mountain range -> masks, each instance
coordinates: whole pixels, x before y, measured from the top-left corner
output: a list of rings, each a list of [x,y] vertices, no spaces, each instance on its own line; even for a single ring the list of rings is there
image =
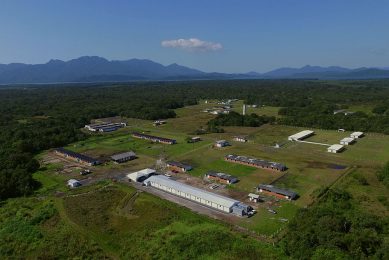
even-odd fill
[[[115,82],[149,80],[179,80],[202,79],[248,79],[252,78],[265,79],[281,79],[285,78],[292,79],[366,79],[389,78],[389,70],[386,68],[365,68],[351,69],[334,66],[329,67],[311,66],[308,65],[300,68],[280,68],[264,73],[251,72],[238,74],[219,73],[215,72],[209,73],[176,64],[165,66],[150,60],[142,59],[133,59],[121,61],[117,60],[110,61],[104,58],[93,56],[84,56],[79,58],[67,61],[57,60],[51,60],[44,64],[26,64],[20,63],[0,64],[0,84],[48,83],[85,82]]]

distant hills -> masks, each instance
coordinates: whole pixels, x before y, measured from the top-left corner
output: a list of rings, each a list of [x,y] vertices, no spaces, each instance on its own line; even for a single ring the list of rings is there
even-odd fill
[[[242,74],[213,73],[209,73],[176,64],[165,66],[150,60],[142,59],[133,59],[121,61],[115,60],[110,61],[104,58],[93,56],[86,56],[67,61],[57,60],[51,60],[44,64],[37,64],[33,65],[20,63],[0,64],[0,84],[44,83],[87,82],[114,82],[148,80],[179,80],[202,79],[248,79],[252,78],[265,79],[280,79],[284,78],[297,79],[366,79],[389,78],[389,70],[386,68],[368,68],[350,69],[334,66],[328,67],[310,66],[308,65],[301,68],[281,68],[264,73],[259,73],[254,71]]]

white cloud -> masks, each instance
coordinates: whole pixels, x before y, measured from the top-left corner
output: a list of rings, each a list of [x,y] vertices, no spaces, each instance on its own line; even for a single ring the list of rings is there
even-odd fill
[[[218,43],[203,41],[199,39],[195,38],[191,38],[189,39],[185,39],[167,40],[160,42],[163,47],[173,48],[177,48],[190,51],[217,51],[222,49],[223,48],[222,44]]]

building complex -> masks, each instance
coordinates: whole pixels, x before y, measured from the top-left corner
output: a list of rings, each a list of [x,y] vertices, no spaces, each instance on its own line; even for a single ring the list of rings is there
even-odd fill
[[[127,124],[123,122],[118,123],[106,122],[105,122],[103,123],[89,124],[84,126],[86,129],[92,132],[110,132],[118,130],[120,128],[127,126]]]

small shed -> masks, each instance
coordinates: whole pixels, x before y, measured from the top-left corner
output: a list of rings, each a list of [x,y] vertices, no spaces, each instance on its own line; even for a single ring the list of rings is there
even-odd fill
[[[260,196],[258,194],[250,193],[248,195],[250,201],[252,201],[256,203],[259,202],[260,198]]]

